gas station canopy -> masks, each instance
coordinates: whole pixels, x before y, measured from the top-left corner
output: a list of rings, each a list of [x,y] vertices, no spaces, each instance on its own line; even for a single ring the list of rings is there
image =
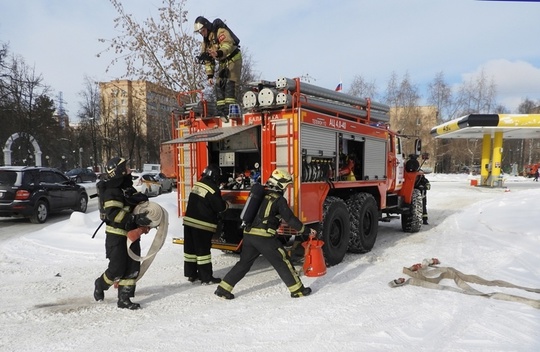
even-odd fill
[[[447,139],[482,139],[482,152],[480,166],[480,185],[493,187],[502,186],[504,179],[501,168],[502,166],[503,139],[529,139],[540,138],[540,114],[471,114],[453,120],[432,128],[430,134],[436,138]]]
[[[495,132],[501,132],[504,139],[519,139],[540,138],[540,114],[471,114],[447,122],[431,129],[431,135],[436,138],[449,139],[481,139],[486,135],[494,136]]]

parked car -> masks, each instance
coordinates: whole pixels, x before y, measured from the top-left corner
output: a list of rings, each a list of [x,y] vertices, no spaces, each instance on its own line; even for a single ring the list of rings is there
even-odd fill
[[[162,193],[162,188],[161,183],[154,178],[154,174],[148,173],[137,173],[131,172],[134,187],[137,191],[147,195],[148,196],[156,196]]]
[[[0,171],[0,217],[28,217],[32,223],[45,223],[50,213],[71,209],[75,211],[86,212],[88,201],[88,195],[85,188],[77,184],[57,169],[31,166],[1,166]]]
[[[174,181],[166,176],[165,174],[161,173],[156,173],[158,174],[154,174],[154,179],[160,183],[162,188],[163,192],[172,192]]]
[[[86,182],[87,181],[92,182],[96,182],[97,178],[97,176],[95,172],[86,168],[76,168],[66,172],[66,175],[71,179],[78,183]]]

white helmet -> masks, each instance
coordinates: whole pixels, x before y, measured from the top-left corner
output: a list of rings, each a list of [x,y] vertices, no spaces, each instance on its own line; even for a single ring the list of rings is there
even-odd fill
[[[267,185],[269,188],[281,191],[284,191],[288,185],[293,183],[293,178],[291,174],[287,171],[282,169],[275,169],[272,173],[270,177],[267,181]]]

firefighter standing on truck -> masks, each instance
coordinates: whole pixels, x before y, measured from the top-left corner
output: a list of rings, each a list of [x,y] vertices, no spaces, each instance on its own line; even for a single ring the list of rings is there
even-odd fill
[[[292,228],[304,235],[315,234],[315,231],[305,226],[293,213],[283,195],[286,188],[293,183],[292,175],[285,170],[275,169],[266,184],[265,194],[253,221],[244,228],[243,241],[240,259],[223,279],[215,292],[217,296],[227,299],[234,299],[232,292],[234,287],[249,271],[255,261],[261,253],[267,259],[277,272],[291,293],[291,297],[295,298],[309,295],[312,290],[308,287],[304,287],[282,244],[276,236],[282,219]]]
[[[102,180],[97,184],[99,197],[100,209],[104,214],[103,219],[106,224],[106,256],[109,260],[108,268],[102,275],[95,280],[94,297],[96,301],[102,301],[104,297],[104,291],[109,289],[114,284],[118,284],[118,307],[133,310],[140,308],[140,304],[132,302],[130,298],[134,297],[136,280],[140,269],[140,262],[134,260],[128,255],[127,244],[128,231],[141,227],[145,228],[144,232],[149,232],[147,227],[152,221],[144,214],[132,214],[133,210],[138,203],[148,201],[148,196],[138,192],[134,189],[130,169],[126,166],[127,160],[120,157],[114,157],[107,163],[106,168],[108,179]],[[141,255],[140,238],[132,242],[130,249],[137,255]]]
[[[209,165],[204,170],[202,174],[202,178],[194,184],[189,196],[185,215],[183,219],[184,231],[184,275],[188,277],[188,281],[193,282],[200,280],[202,284],[212,284],[219,283],[221,279],[213,277],[213,273],[211,253],[211,240],[218,227],[218,221],[220,213],[224,212],[228,207],[227,202],[222,198],[219,186],[221,171],[219,167],[215,165]]]
[[[236,91],[240,81],[242,65],[242,56],[239,46],[239,42],[234,35],[222,21],[217,19],[212,23],[204,17],[200,16],[195,19],[194,31],[202,35],[203,39],[200,59],[205,65],[205,71],[210,85],[215,86],[216,102],[219,115],[228,121],[229,109],[229,105],[237,103],[236,98]],[[219,64],[216,82],[214,79],[216,60]]]

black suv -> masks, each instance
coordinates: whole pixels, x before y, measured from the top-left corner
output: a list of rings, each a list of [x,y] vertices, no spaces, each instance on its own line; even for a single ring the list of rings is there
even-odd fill
[[[29,218],[32,223],[44,223],[50,213],[70,209],[84,213],[87,209],[88,196],[85,188],[75,183],[57,169],[31,166],[1,166],[0,171],[0,217],[20,216]]]

